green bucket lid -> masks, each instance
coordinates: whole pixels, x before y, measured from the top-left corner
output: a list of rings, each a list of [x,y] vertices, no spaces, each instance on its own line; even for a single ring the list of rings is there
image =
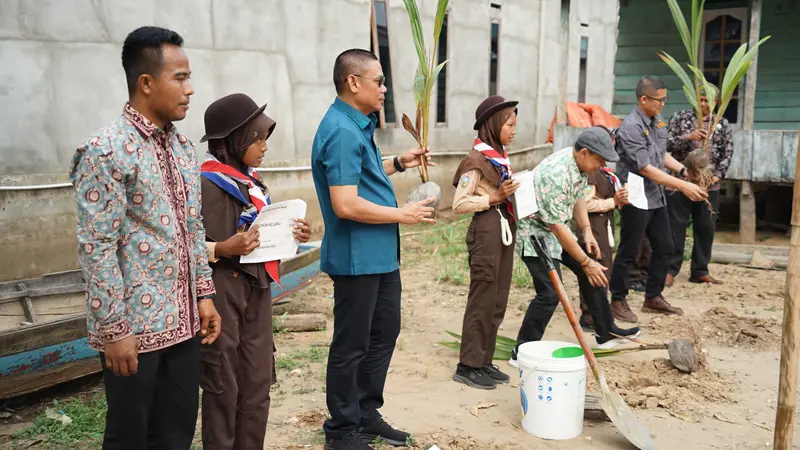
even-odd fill
[[[562,347],[557,349],[552,352],[552,357],[557,358],[573,358],[585,355],[583,351],[580,347],[568,346],[570,347]]]

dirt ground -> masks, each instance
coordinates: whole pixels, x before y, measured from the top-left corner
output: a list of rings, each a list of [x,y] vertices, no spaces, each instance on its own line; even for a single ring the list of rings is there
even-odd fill
[[[761,449],[771,446],[777,391],[780,333],[785,272],[712,265],[711,274],[727,282],[719,287],[690,284],[685,273],[678,275],[675,285],[664,292],[669,300],[686,311],[686,315],[672,319],[641,313],[642,294],[631,293],[630,305],[639,316],[645,342],[660,343],[681,337],[698,337],[708,366],[690,376],[677,371],[668,360],[667,351],[652,351],[627,354],[599,360],[613,389],[620,393],[652,434],[658,449]],[[444,331],[460,332],[468,288],[462,262],[448,260],[465,253],[452,245],[463,243],[462,231],[438,228],[432,232],[413,234],[403,237],[403,325],[386,384],[384,414],[388,422],[415,435],[414,449],[427,450],[435,443],[442,450],[601,449],[634,449],[609,421],[586,420],[582,436],[568,441],[544,441],[522,431],[518,373],[504,361],[495,362],[513,378],[510,384],[491,391],[476,390],[451,381],[458,354],[436,343],[452,340]],[[327,331],[277,334],[278,385],[273,387],[266,450],[322,449],[323,435],[320,428],[327,415],[325,400],[325,363],[332,332],[332,282],[323,274],[308,287],[294,295],[288,304],[278,307],[277,313],[322,312],[329,317]],[[514,339],[528,303],[535,293],[526,283],[527,273],[518,266],[501,335]],[[561,307],[553,317],[544,339],[576,342]],[[577,282],[568,272],[564,281],[573,302],[577,303]],[[474,414],[470,412],[477,403],[495,404]],[[0,435],[7,434],[10,425],[0,422]],[[595,388],[590,378],[589,389]]]
[[[641,294],[631,295],[631,305],[640,317],[645,341],[657,343],[680,337],[699,336],[709,367],[689,376],[672,368],[665,351],[640,352],[600,360],[612,385],[623,395],[652,434],[658,448],[708,449],[715,448],[756,449],[771,445],[777,390],[780,331],[785,273],[716,265],[710,271],[727,283],[721,286],[690,285],[686,274],[680,274],[674,286],[665,292],[672,303],[687,310],[683,318],[664,318],[641,313]],[[458,355],[435,342],[450,340],[444,330],[460,332],[468,286],[437,281],[448,277],[434,247],[423,245],[423,237],[414,235],[403,238],[403,326],[387,382],[384,416],[393,424],[414,433],[419,450],[436,443],[442,450],[483,449],[633,449],[609,422],[586,421],[582,437],[567,441],[543,441],[522,431],[518,379],[514,376],[511,384],[489,392],[472,389],[451,381]],[[277,339],[279,361],[303,360],[279,371],[279,384],[274,388],[267,449],[322,449],[321,425],[327,416],[324,388],[324,362],[305,357],[308,349],[325,347],[330,341],[331,329],[323,332],[282,334]],[[330,316],[332,307],[332,282],[323,276],[294,298],[284,310],[294,312],[323,312]],[[533,289],[514,287],[500,335],[515,337],[528,301],[535,295]],[[544,339],[574,342],[565,314],[558,308]],[[577,299],[577,285],[572,275],[565,275],[568,294]],[[469,412],[476,403],[494,403],[498,406],[480,410],[477,417]],[[516,372],[502,361],[496,363],[512,375]]]

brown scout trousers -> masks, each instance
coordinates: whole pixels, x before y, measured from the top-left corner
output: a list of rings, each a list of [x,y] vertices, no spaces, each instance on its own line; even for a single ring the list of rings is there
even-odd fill
[[[227,450],[263,449],[264,445],[270,402],[270,388],[276,379],[275,375],[271,296],[270,289],[251,285],[256,281],[243,273],[224,268],[214,269],[213,279],[217,290],[215,305],[222,322],[222,333],[213,344],[202,349],[203,369],[201,384],[203,390],[202,403],[202,437],[204,449]]]
[[[499,210],[507,220],[511,218],[505,208],[490,207],[490,209],[475,214],[467,232],[466,241],[469,255],[470,273],[470,287],[466,309],[463,321],[460,363],[466,366],[477,368],[492,363],[498,329],[503,320],[507,305],[512,276],[515,247],[513,243],[506,247],[502,242],[502,236]],[[516,235],[516,224],[511,222],[512,235]]]

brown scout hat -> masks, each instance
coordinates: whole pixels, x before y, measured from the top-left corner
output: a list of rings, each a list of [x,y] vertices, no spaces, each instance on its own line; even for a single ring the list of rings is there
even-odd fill
[[[515,107],[518,103],[518,101],[507,101],[501,96],[495,95],[487,97],[478,107],[475,113],[476,121],[474,126],[474,130],[480,129],[481,124],[487,120],[491,115],[500,110],[509,107]]]
[[[200,140],[201,143],[211,139],[220,139],[226,137],[233,131],[264,111],[267,105],[265,104],[260,107],[247,95],[240,93],[236,93],[220,98],[209,105],[205,112],[204,119],[206,135]]]

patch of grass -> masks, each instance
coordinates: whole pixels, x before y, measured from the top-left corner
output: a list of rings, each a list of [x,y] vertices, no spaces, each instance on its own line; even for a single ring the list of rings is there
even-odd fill
[[[329,349],[326,347],[312,347],[307,350],[298,350],[286,356],[278,356],[276,360],[276,369],[290,371],[300,368],[306,367],[310,363],[316,363],[325,362],[327,359]]]
[[[314,388],[306,387],[302,387],[293,391],[293,394],[298,395],[302,395],[314,393],[317,390]]]
[[[424,240],[424,248],[431,249],[429,254],[436,258],[438,270],[437,281],[458,285],[468,285],[470,281],[470,275],[466,236],[471,217],[447,224],[437,225],[435,230],[425,235]],[[532,280],[524,263],[515,255],[512,277],[512,285],[519,288],[533,288]]]
[[[58,413],[67,415],[72,421],[69,425],[64,425],[59,421],[48,418],[44,413],[37,417],[32,425],[24,429],[12,436],[12,440],[16,442],[23,441],[42,440],[37,448],[99,448],[102,442],[105,425],[107,405],[104,394],[97,394],[88,398],[75,398],[62,403],[54,401],[52,408]]]

